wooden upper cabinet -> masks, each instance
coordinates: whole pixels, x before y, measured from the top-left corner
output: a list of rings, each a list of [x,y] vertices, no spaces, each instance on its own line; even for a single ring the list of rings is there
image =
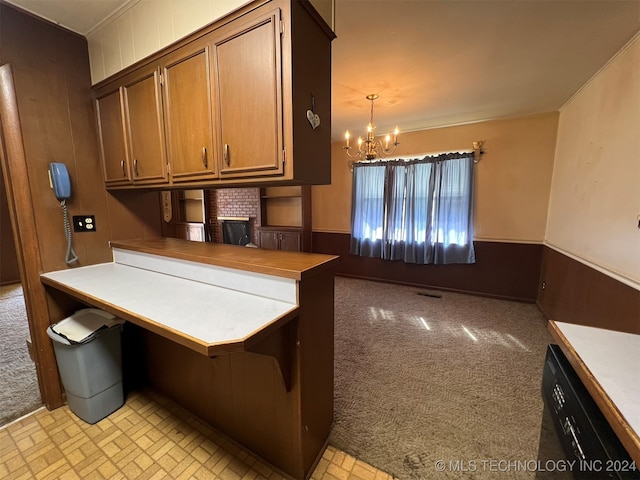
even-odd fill
[[[127,138],[128,150],[132,173],[132,179],[134,183],[164,183],[168,181],[166,163],[164,130],[160,89],[160,82],[158,69],[153,69],[133,79],[123,87],[124,97],[124,109],[127,128]]]
[[[126,183],[130,183],[130,173],[125,142],[125,138],[121,98],[121,89],[118,89],[96,100],[96,107],[97,113],[101,155],[103,163],[104,177],[106,185]]]
[[[230,186],[303,185],[331,183],[331,41],[336,37],[309,2],[294,0],[255,0],[193,34],[95,86],[106,181],[109,188],[167,187],[184,188],[202,188]],[[119,128],[125,131],[125,158],[122,164],[122,146],[113,143]],[[117,89],[122,96],[122,113],[106,119],[106,111],[117,112]],[[320,119],[319,124],[310,124],[308,117]]]
[[[203,42],[194,45],[190,44],[166,57],[163,68],[165,121],[167,140],[167,151],[170,162],[170,174],[174,182],[213,178],[217,177],[217,153],[214,146],[210,68],[210,46]]]
[[[222,152],[221,177],[267,175],[282,175],[284,167],[283,146],[281,60],[280,9],[274,9],[239,25],[233,22],[218,32],[220,38],[215,43],[215,62],[217,102]]]

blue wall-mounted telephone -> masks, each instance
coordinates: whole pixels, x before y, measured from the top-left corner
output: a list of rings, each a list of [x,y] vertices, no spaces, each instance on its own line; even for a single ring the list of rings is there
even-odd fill
[[[63,219],[66,241],[67,239],[67,248],[65,262],[69,264],[76,262],[78,258],[72,246],[72,237],[66,201],[71,195],[71,184],[69,174],[66,165],[62,163],[50,162],[48,172],[50,185],[53,190],[56,197],[60,202],[61,207],[63,214]]]
[[[54,162],[49,164],[49,178],[51,187],[54,191],[55,196],[59,200],[64,200],[70,198],[71,194],[71,184],[66,164]]]

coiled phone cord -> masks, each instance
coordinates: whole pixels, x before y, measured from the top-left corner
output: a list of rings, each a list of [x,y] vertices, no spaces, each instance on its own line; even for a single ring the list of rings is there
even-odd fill
[[[72,236],[67,207],[66,204],[66,200],[62,200],[60,204],[63,212],[63,217],[65,234],[67,242],[67,250],[65,260],[66,264],[70,264],[78,260],[78,258],[72,246]]]

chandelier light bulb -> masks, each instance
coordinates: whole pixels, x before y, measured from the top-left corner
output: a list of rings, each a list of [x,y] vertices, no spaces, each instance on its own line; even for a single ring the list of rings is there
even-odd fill
[[[367,126],[366,140],[363,140],[362,136],[358,136],[357,147],[357,151],[351,154],[350,135],[349,131],[345,132],[346,145],[343,147],[350,158],[358,158],[361,160],[372,161],[379,157],[383,157],[394,152],[398,144],[398,137],[399,131],[397,125],[393,132],[393,143],[390,134],[385,135],[384,146],[381,140],[377,140],[374,133],[375,127],[373,120],[374,116],[374,102],[379,96],[376,94],[370,94],[365,97],[371,102],[370,109],[370,120]]]

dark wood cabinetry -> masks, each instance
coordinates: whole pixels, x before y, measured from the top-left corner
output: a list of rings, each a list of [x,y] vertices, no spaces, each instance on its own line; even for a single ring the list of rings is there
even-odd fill
[[[221,39],[215,42],[216,68],[216,86],[220,128],[223,150],[221,170],[222,177],[268,175],[282,175],[284,168],[282,119],[280,9],[275,9],[246,20],[238,25],[234,22],[220,30]]]
[[[198,188],[230,186],[324,184],[330,183],[331,41],[335,35],[308,2],[289,0],[262,0],[248,4],[198,32],[95,86],[98,118],[106,184],[108,188],[172,187],[179,188]],[[321,124],[314,129],[307,120],[307,111],[312,109],[321,119]],[[123,159],[122,148],[117,142],[125,142],[126,154]],[[117,139],[119,130],[126,132],[123,140]]]
[[[170,162],[172,182],[179,182],[205,178],[215,178],[217,174],[217,157],[215,153],[210,72],[210,47],[207,42],[200,41],[182,48],[164,58],[163,72],[165,119],[167,138],[167,151]]]
[[[166,183],[167,179],[162,104],[160,96],[159,73],[155,68],[138,71],[124,79],[122,86],[107,91],[96,99],[98,126],[105,182],[108,187],[124,184],[132,184]]]
[[[123,89],[123,98],[125,121],[127,134],[126,136],[132,179],[134,183],[163,183],[167,181],[167,176],[165,150],[165,143],[159,73],[156,68],[140,71],[126,83]]]
[[[125,140],[125,133],[123,121],[122,110],[121,89],[118,89],[97,99],[96,106],[97,113],[101,155],[102,156],[105,182],[107,186],[130,181],[130,173]]]
[[[266,187],[260,189],[261,221],[263,226],[258,229],[258,239],[260,248],[294,251],[311,251],[311,186],[287,186],[285,187]]]
[[[277,250],[296,251],[301,251],[302,247],[302,229],[298,228],[272,227],[261,227],[258,231],[260,246],[262,248]]]

